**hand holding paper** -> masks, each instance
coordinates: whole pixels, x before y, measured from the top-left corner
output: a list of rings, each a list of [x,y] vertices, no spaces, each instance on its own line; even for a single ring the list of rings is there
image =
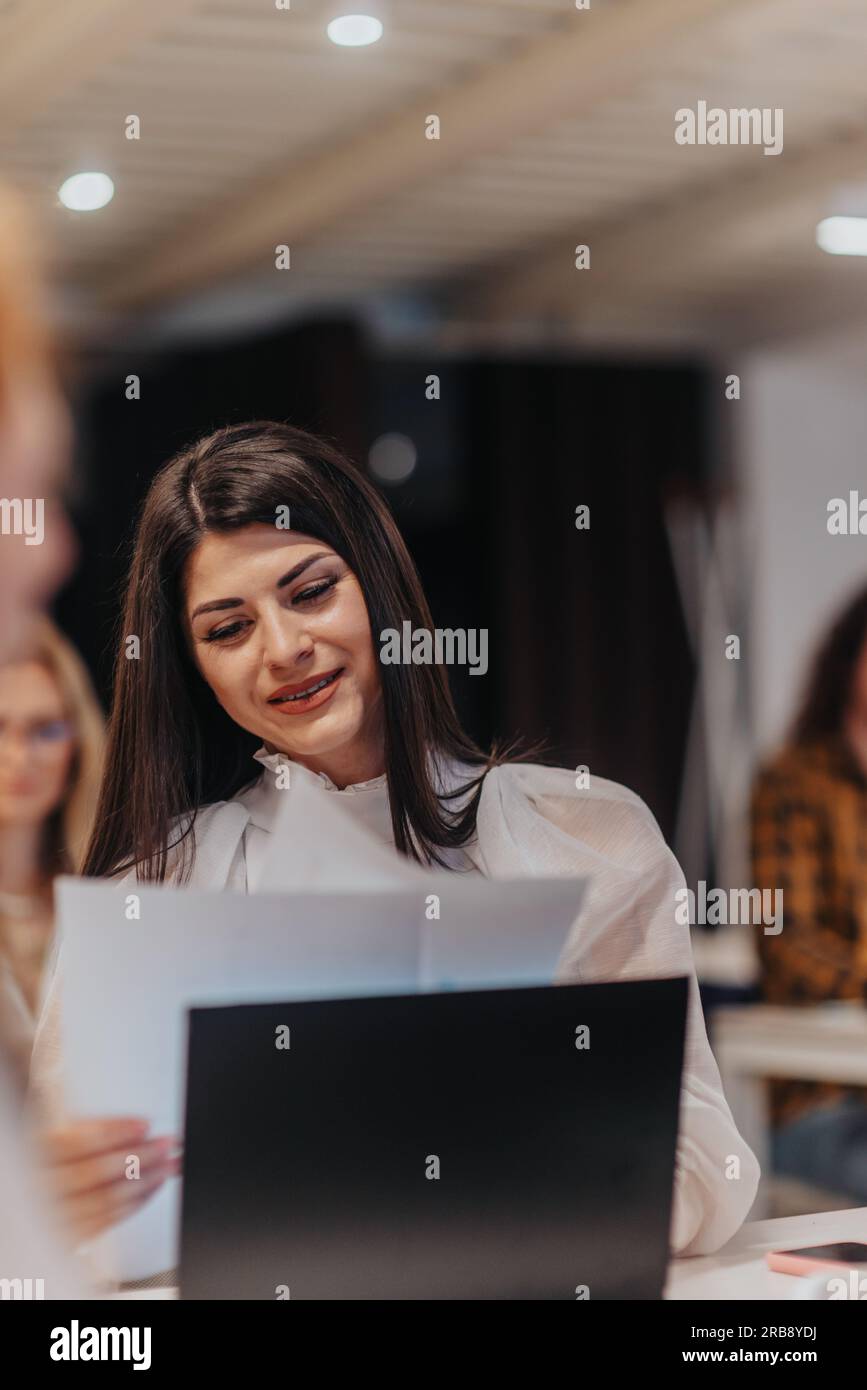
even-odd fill
[[[397,856],[342,814],[331,798],[299,783],[279,820],[260,886],[269,890],[248,895],[153,887],[138,888],[139,918],[130,921],[125,910],[129,885],[66,878],[59,881],[58,905],[62,936],[62,1026],[67,1100],[72,1113],[142,1115],[161,1131],[179,1132],[183,1115],[186,1010],[194,1005],[347,997],[550,982],[581,903],[584,881],[528,879],[496,884],[476,875],[427,871]],[[144,1208],[111,1233],[111,1260],[118,1278],[133,1279],[172,1268],[176,1257],[178,1184],[175,1180]]]

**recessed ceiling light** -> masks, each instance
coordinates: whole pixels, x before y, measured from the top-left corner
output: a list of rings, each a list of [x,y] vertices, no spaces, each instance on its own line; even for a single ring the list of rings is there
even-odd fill
[[[819,247],[830,254],[863,256],[867,255],[867,217],[841,216],[832,216],[825,219],[819,223],[816,232],[816,240]]]
[[[91,171],[78,173],[67,178],[58,191],[58,196],[63,206],[76,211],[88,211],[97,210],[107,205],[114,196],[114,184],[110,177],[104,173]]]
[[[380,20],[372,16],[364,14],[347,14],[334,19],[327,25],[327,34],[331,41],[340,46],[363,46],[371,44],[379,40],[383,32],[383,26]]]

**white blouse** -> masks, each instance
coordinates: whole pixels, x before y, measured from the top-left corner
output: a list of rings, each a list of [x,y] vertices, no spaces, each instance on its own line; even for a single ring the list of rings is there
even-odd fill
[[[676,891],[685,885],[682,873],[645,802],[623,786],[591,775],[589,789],[578,789],[572,771],[527,764],[512,764],[490,770],[485,778],[478,809],[476,838],[466,849],[449,855],[449,866],[493,878],[585,876],[590,880],[584,906],[565,950],[558,979],[584,983],[687,975],[690,992],[670,1244],[678,1254],[703,1254],[716,1250],[737,1231],[754,1201],[759,1178],[758,1162],[735,1128],[707,1036],[693,964],[689,928],[675,921]],[[189,886],[255,892],[277,811],[288,792],[277,786],[275,775],[288,760],[261,747],[254,756],[265,768],[260,778],[233,799],[202,808],[195,819],[195,859]],[[393,846],[385,775],[339,790],[328,778],[291,763],[291,783],[300,778],[334,796],[378,838]],[[35,1045],[32,1076],[36,1091],[48,1092],[58,1061],[58,970],[49,990]],[[441,771],[443,787],[467,780],[458,764]],[[593,944],[586,946],[587,924],[592,924]]]

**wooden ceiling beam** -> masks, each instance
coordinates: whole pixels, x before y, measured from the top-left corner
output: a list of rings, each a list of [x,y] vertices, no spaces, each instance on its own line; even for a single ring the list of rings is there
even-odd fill
[[[638,205],[610,222],[583,227],[578,217],[558,239],[523,251],[518,262],[513,254],[505,267],[492,267],[481,279],[456,287],[450,298],[468,321],[500,322],[541,318],[578,318],[605,303],[649,301],[711,277],[722,268],[749,260],[762,245],[772,257],[774,242],[791,245],[793,229],[801,227],[819,265],[826,254],[814,247],[814,228],[819,217],[842,210],[831,204],[839,187],[862,177],[867,163],[867,138],[854,130],[849,135],[799,151],[787,148],[781,160],[760,159],[739,175],[732,171],[717,185],[696,189],[681,186],[668,204],[643,211]],[[575,270],[574,247],[579,244],[591,246],[590,270]]]
[[[39,115],[50,112],[51,104],[69,91],[96,77],[134,48],[182,20],[185,13],[194,10],[202,0],[69,0],[53,8],[25,0],[0,27],[0,132],[5,141]]]
[[[408,189],[455,170],[480,156],[506,148],[513,140],[589,111],[614,95],[634,89],[656,61],[669,64],[681,41],[698,33],[707,22],[756,8],[755,0],[644,0],[575,12],[572,25],[530,43],[509,60],[487,66],[480,74],[437,92],[340,144],[259,178],[221,204],[210,207],[170,237],[127,258],[123,272],[107,272],[92,285],[107,305],[121,310],[181,295],[256,265],[273,265],[274,246],[285,243],[292,247],[335,225],[343,226],[350,244],[353,216]],[[424,138],[425,117],[433,112],[441,117],[443,138],[435,142]]]

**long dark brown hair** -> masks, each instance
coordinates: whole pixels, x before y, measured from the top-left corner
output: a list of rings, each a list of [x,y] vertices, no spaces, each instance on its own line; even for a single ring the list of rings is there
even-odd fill
[[[791,742],[804,744],[842,735],[845,716],[850,701],[856,664],[867,640],[867,588],[863,588],[854,596],[839,615],[821,642],[814,656],[803,698],[791,730]]]
[[[259,421],[218,430],[176,456],[151,483],[137,527],[117,651],[104,783],[83,873],[94,876],[125,872],[135,866],[141,881],[165,881],[170,851],[180,845],[179,882],[189,879],[196,847],[192,835],[197,807],[233,797],[253,779],[252,753],[262,741],[235,724],[218,703],[189,655],[182,624],[182,577],[190,555],[209,531],[227,532],[261,521],[271,525],[288,505],[292,529],[324,541],[351,567],[363,592],[373,635],[409,620],[413,629],[432,629],[432,618],[414,565],[385,501],[367,479],[331,443],[285,424]],[[394,839],[397,849],[423,862],[442,862],[441,850],[466,844],[472,837],[485,771],[509,755],[495,749],[487,755],[462,731],[442,665],[391,664],[381,666],[386,774]],[[435,786],[429,753],[471,765],[465,784],[446,795]],[[140,658],[127,660],[127,638],[140,638]]]

